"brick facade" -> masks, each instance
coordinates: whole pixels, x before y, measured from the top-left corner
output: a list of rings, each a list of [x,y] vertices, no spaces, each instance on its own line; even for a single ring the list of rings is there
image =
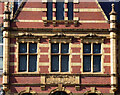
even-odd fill
[[[116,77],[111,73],[115,70],[112,69],[111,56],[114,53],[110,50],[114,47],[111,47],[111,37],[109,29],[111,25],[107,21],[106,17],[103,12],[100,6],[97,2],[82,2],[74,3],[74,16],[73,23],[69,22],[67,27],[65,24],[65,21],[59,21],[55,20],[50,22],[48,21],[46,26],[45,24],[47,20],[42,19],[47,17],[46,3],[38,2],[24,2],[23,6],[21,6],[14,16],[14,18],[10,24],[10,30],[3,30],[6,34],[4,35],[5,43],[3,44],[8,44],[9,51],[4,46],[4,53],[5,55],[7,50],[9,58],[8,56],[9,62],[4,57],[4,69],[8,75],[7,77],[4,73],[3,77],[7,79],[4,81],[3,88],[4,90],[9,89],[9,93],[13,95],[17,94],[24,95],[20,93],[36,93],[39,95],[47,95],[55,91],[61,91],[65,92],[69,95],[71,95],[70,92],[74,95],[88,95],[88,93],[96,93],[106,95],[115,94],[117,89],[115,84],[111,82],[114,82],[111,77]],[[83,52],[83,48],[84,43],[88,44],[89,43],[93,44],[94,43],[101,43],[101,50],[100,54],[98,54],[101,58],[100,72],[84,72],[84,65],[83,67],[84,62],[83,57],[85,55]],[[52,48],[51,47],[51,43],[60,43],[59,50],[58,54],[60,59],[62,55],[61,50],[61,43],[69,43],[69,52],[63,54],[69,56],[68,72],[61,72],[60,70],[57,72],[52,72],[51,69],[52,68],[51,63],[52,65],[51,59],[52,59],[51,55],[57,55],[51,52]],[[27,55],[27,70],[20,72],[19,69],[19,55]],[[36,55],[37,59],[36,72],[29,72],[29,60],[30,62],[29,55]],[[37,52],[33,54],[29,53],[29,43],[37,43]],[[27,43],[27,47],[28,51],[24,53],[19,53],[19,43]],[[92,55],[93,50],[93,46],[91,44],[91,52],[90,56],[94,56],[94,54]],[[91,64],[92,70],[94,68],[93,59],[91,59]],[[61,69],[61,61],[59,61],[59,65],[59,69]],[[75,21],[78,21],[77,26],[75,26]],[[67,3],[65,3],[65,7],[67,11]],[[76,16],[79,20],[74,20]],[[52,7],[55,8],[55,2]],[[8,37],[6,37],[8,31],[9,33]],[[5,83],[5,82],[9,80],[9,83]],[[53,25],[56,21],[56,26]],[[53,15],[55,18],[55,11]],[[95,9],[92,12],[91,9]],[[8,66],[8,71],[6,66]],[[64,15],[67,16],[67,14]]]

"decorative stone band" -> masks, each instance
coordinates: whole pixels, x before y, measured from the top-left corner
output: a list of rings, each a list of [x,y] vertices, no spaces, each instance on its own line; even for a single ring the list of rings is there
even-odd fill
[[[85,8],[74,8],[74,10],[72,11],[77,12],[101,12],[101,10],[97,8],[92,9],[91,7],[91,9]],[[21,8],[20,11],[47,11],[47,8]],[[68,8],[64,8],[66,9],[63,11],[67,12],[68,10]],[[56,8],[53,8],[53,11],[56,11]]]
[[[80,23],[108,23],[108,21],[104,20],[79,20]],[[42,20],[14,20],[14,22],[45,22]],[[60,22],[59,20],[56,20],[54,21]],[[64,22],[66,21],[64,20],[63,20]],[[50,20],[53,21],[55,20]],[[62,20],[61,19],[61,21],[62,21]]]
[[[73,0],[73,3],[79,3],[79,0]],[[51,0],[42,0],[43,3],[48,3],[46,2]],[[58,1],[56,0],[52,0],[53,3],[54,1],[54,3]],[[68,0],[64,0],[65,3],[68,3]]]

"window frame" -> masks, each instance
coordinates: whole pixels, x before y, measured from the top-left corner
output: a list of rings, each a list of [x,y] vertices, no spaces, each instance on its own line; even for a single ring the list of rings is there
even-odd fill
[[[56,43],[52,42],[50,44],[50,73],[61,73],[59,74],[64,73],[62,74],[66,73],[70,73],[70,47],[70,43],[67,42],[63,44],[68,44],[69,46],[68,52],[69,51],[68,53],[61,53],[61,46],[62,48],[61,44],[64,42],[57,42],[59,45],[59,53],[52,53],[52,49],[51,45]],[[52,60],[51,62],[52,59],[52,55],[59,55],[59,71],[57,72],[53,72],[52,69]],[[62,65],[61,60],[62,60],[61,57],[63,55],[68,55],[69,57],[68,67],[68,71],[66,72],[62,72],[61,70],[62,68],[61,65],[62,67],[61,63]]]
[[[72,12],[72,19],[69,19],[69,15],[68,17],[69,13],[70,10],[67,10],[71,7],[68,6],[69,5],[69,1],[67,1],[67,2],[63,0],[63,19],[57,19],[57,8],[56,4],[57,6],[57,1],[55,1],[50,0],[51,1],[52,1],[52,11],[51,10],[52,14],[52,18],[51,16],[52,19],[49,19],[48,16],[48,4],[49,0],[47,2],[46,0],[46,2],[47,12],[46,10],[47,14],[46,18],[44,17],[43,16],[44,20],[53,21],[54,20],[55,21],[59,21],[57,22],[66,20],[70,21],[73,21],[74,19],[74,2],[75,4],[74,0],[70,1],[71,3],[72,1],[72,7],[73,5]],[[55,9],[53,6],[53,5],[55,5]],[[66,4],[67,4],[67,8],[66,9]],[[67,12],[67,16],[65,15]],[[53,15],[54,13],[55,15],[56,16]],[[77,3],[78,3],[78,2],[77,1]]]
[[[21,53],[19,52],[19,48],[20,44],[23,43],[23,42],[20,42],[19,44],[18,42],[18,72],[21,73],[25,73],[25,72],[29,73],[33,73],[36,72],[34,73],[38,72],[38,43],[34,42],[35,43],[37,44],[37,52],[35,53],[31,53],[29,52],[30,46],[29,48],[30,44],[31,43],[33,42],[25,42],[24,43],[26,43],[27,45],[27,52],[25,53]],[[27,57],[27,67],[26,71],[19,71],[19,56],[22,55],[26,55]],[[37,61],[36,66],[36,71],[33,72],[29,71],[29,59],[30,55],[36,55],[37,56],[37,60],[35,61]]]
[[[100,39],[96,41],[92,41],[96,39],[88,39],[84,40],[81,44],[82,49],[81,52],[81,57],[82,61],[81,59],[82,63],[81,61],[82,65],[82,69],[80,70],[82,70],[82,74],[104,74],[103,61],[104,57],[103,59],[104,55],[103,57],[103,40]],[[93,56],[96,55],[100,55],[101,57],[101,71],[99,72],[93,72],[93,59],[94,61]],[[83,64],[84,66],[83,57],[85,55],[91,55],[91,72],[84,72],[84,68]],[[99,42],[101,45],[101,53],[95,54],[93,52],[93,45],[94,43],[98,44]],[[91,53],[89,54],[88,53],[84,54],[83,51],[84,46],[83,45],[86,44],[91,44]]]

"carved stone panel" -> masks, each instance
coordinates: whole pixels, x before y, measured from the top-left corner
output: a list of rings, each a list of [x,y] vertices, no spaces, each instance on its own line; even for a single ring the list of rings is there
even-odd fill
[[[46,84],[79,84],[80,83],[79,80],[79,76],[72,75],[74,76],[68,75],[47,75],[46,78]]]

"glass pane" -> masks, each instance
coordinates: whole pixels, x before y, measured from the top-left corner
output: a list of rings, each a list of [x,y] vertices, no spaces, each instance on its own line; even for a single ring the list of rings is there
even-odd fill
[[[91,72],[91,56],[83,56],[83,71],[86,72]]]
[[[93,53],[101,53],[101,44],[95,44],[94,42],[93,47]]]
[[[27,71],[27,55],[20,55],[19,58],[19,71],[22,72]]]
[[[91,44],[83,44],[83,53],[91,53]]]
[[[15,2],[14,5],[14,14],[18,8],[18,2]]]
[[[59,44],[57,43],[52,43],[51,46],[51,52],[54,53],[59,53]]]
[[[4,56],[3,55],[3,45],[0,45],[0,57]]]
[[[73,20],[73,2],[68,2],[68,20]]]
[[[29,52],[32,53],[37,53],[37,44],[35,43],[30,43],[29,46]]]
[[[27,43],[20,43],[19,46],[19,53],[27,53]]]
[[[51,1],[51,2],[47,2],[47,20],[52,20],[52,13],[53,15],[52,11],[53,7],[52,8],[52,0]]]
[[[64,20],[64,2],[60,1],[62,2],[56,2],[56,20]]]
[[[3,58],[0,58],[0,69],[4,68],[3,67]]]
[[[69,44],[66,44],[62,43],[61,46],[61,53],[69,53]]]
[[[3,43],[3,33],[0,29],[0,43]]]
[[[69,56],[67,55],[63,55],[65,56],[61,56],[61,72],[68,72],[69,70]]]
[[[65,92],[61,91],[57,91],[52,94],[50,95],[69,95]]]
[[[51,58],[51,71],[54,72],[58,72],[59,70],[59,56],[57,55],[52,55]]]
[[[37,55],[30,55],[29,58],[29,72],[33,72],[37,71]]]
[[[100,72],[101,70],[101,56],[99,55],[95,56],[93,56],[93,71],[96,72]]]

